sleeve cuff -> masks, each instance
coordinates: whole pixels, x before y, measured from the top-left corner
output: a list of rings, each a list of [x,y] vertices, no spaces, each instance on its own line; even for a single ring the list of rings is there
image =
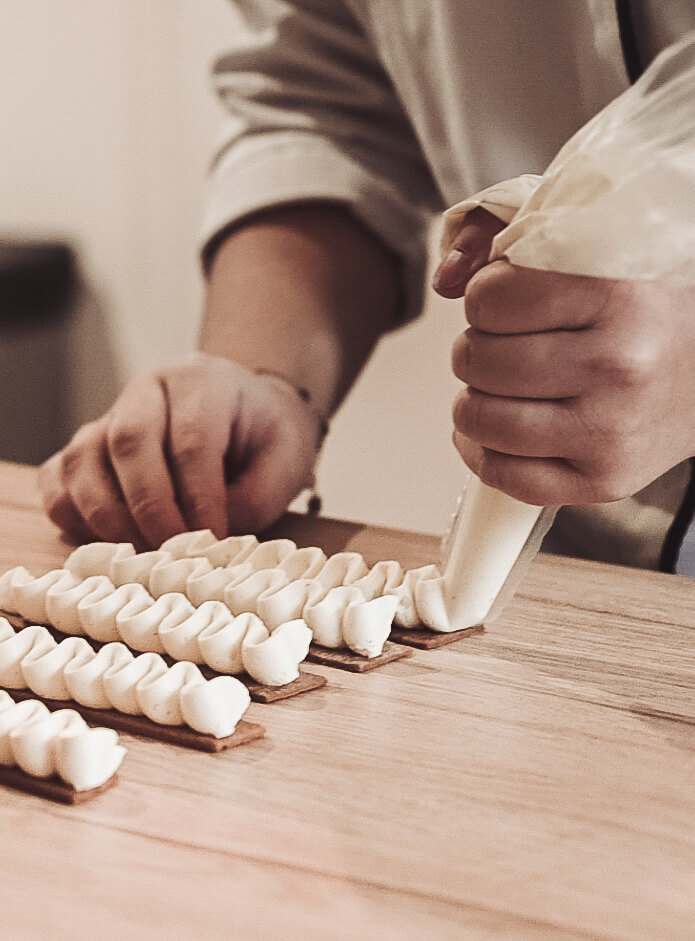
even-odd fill
[[[376,165],[374,156],[370,155],[368,167],[364,154],[352,153],[341,144],[340,149],[329,140],[303,135],[275,133],[271,135],[256,135],[239,142],[222,156],[212,171],[200,238],[200,248],[203,253],[217,235],[227,227],[254,213],[271,207],[309,201],[330,201],[343,203],[402,260],[403,302],[398,323],[417,317],[422,310],[427,252],[427,230],[432,211],[427,204],[430,184],[414,169],[400,173],[396,182]]]

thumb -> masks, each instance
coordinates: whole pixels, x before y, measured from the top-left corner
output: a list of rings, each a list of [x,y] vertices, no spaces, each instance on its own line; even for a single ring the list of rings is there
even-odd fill
[[[446,254],[439,264],[434,274],[433,289],[444,298],[462,298],[469,281],[475,273],[487,264],[493,239],[505,227],[505,223],[481,207],[476,207],[466,215],[459,231],[453,239]]]

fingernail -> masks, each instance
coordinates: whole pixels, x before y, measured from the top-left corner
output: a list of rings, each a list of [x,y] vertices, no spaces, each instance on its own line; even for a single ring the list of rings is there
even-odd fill
[[[467,273],[467,267],[462,271],[463,254],[458,249],[451,249],[440,263],[434,274],[433,283],[433,287],[435,291],[450,290],[465,283]]]

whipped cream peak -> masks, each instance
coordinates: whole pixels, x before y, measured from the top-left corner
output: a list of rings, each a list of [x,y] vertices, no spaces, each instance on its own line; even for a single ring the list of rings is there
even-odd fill
[[[165,651],[176,660],[185,660],[199,664],[205,662],[199,639],[206,632],[214,633],[233,620],[233,616],[225,604],[218,601],[206,601],[197,608],[181,606],[183,617],[174,611],[160,623],[158,633]]]
[[[185,593],[188,580],[198,578],[213,572],[213,565],[205,558],[181,558],[180,559],[162,560],[156,563],[151,569],[148,581],[148,590],[153,597],[157,598],[164,594],[174,592]]]
[[[285,623],[276,628],[271,634],[258,619],[250,625],[242,642],[242,660],[248,673],[265,685],[279,686],[287,684],[297,679],[299,675],[298,664],[306,658],[313,633],[301,618]]]
[[[224,592],[225,602],[234,615],[248,612],[257,613],[258,600],[269,592],[277,591],[289,583],[289,576],[280,568],[269,568],[256,571],[238,583],[228,585]]]
[[[63,567],[81,579],[91,576],[108,575],[114,559],[124,559],[134,556],[136,552],[133,543],[94,542],[77,547],[68,557]]]
[[[81,635],[85,633],[79,610],[80,604],[87,605],[97,602],[114,592],[114,585],[106,575],[89,576],[83,579],[70,573],[74,581],[63,578],[50,587],[46,594],[46,610],[48,622],[64,634],[73,635]]]
[[[255,571],[277,568],[286,558],[297,551],[297,546],[295,542],[289,539],[276,539],[265,542],[260,542],[243,561],[252,566]]]
[[[53,587],[57,590],[73,588],[80,580],[74,575],[64,569],[51,570],[43,575],[35,578],[21,565],[5,572],[0,580],[1,608],[9,613],[19,614],[31,623],[46,624],[49,620],[46,605],[47,592]]]
[[[362,555],[355,552],[340,552],[330,556],[325,564],[315,577],[316,581],[324,587],[326,591],[341,586],[345,586],[353,583],[367,574],[368,568]]]
[[[150,575],[155,565],[173,561],[173,557],[170,553],[160,550],[152,550],[147,552],[137,553],[133,556],[114,557],[111,563],[108,574],[113,584],[117,587],[124,584],[139,583],[149,589]]]
[[[202,529],[193,531],[187,531],[174,535],[161,544],[160,551],[168,552],[174,559],[179,559],[198,556],[206,550],[218,544],[217,538],[210,529]]]
[[[313,579],[324,568],[327,561],[327,555],[318,547],[304,547],[290,553],[281,561],[278,567],[286,572],[291,581],[302,579]]]
[[[365,575],[350,583],[361,590],[365,599],[371,600],[394,590],[402,584],[404,576],[402,567],[397,561],[381,561],[374,564]]]
[[[160,627],[165,624],[165,629],[170,629],[192,613],[195,609],[183,594],[177,592],[165,593],[155,600],[144,589],[139,595],[131,599],[116,616],[116,627],[121,639],[132,649],[142,652],[163,653],[165,649],[161,638]]]
[[[216,567],[228,567],[239,564],[245,560],[259,545],[258,539],[254,535],[230,536],[209,546],[201,552],[197,552],[198,556],[206,558]]]
[[[204,662],[218,672],[224,674],[240,674],[246,669],[242,657],[242,643],[250,628],[257,623],[263,626],[256,614],[248,612],[236,616],[232,615],[227,619],[215,619],[198,634],[197,640]],[[260,683],[258,677],[251,673],[250,675]]]

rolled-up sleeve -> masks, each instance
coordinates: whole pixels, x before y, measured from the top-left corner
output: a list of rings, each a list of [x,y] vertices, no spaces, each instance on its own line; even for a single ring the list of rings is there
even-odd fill
[[[407,117],[365,33],[342,0],[303,0],[291,3],[284,0],[245,0],[236,4],[241,15],[233,47],[215,63],[214,81],[226,112],[221,143],[211,168],[202,235],[203,252],[220,232],[249,215],[269,207],[309,201],[330,201],[344,204],[401,259],[404,297],[401,321],[417,315],[421,309],[427,250],[427,229],[433,213],[441,208],[436,188]]]

